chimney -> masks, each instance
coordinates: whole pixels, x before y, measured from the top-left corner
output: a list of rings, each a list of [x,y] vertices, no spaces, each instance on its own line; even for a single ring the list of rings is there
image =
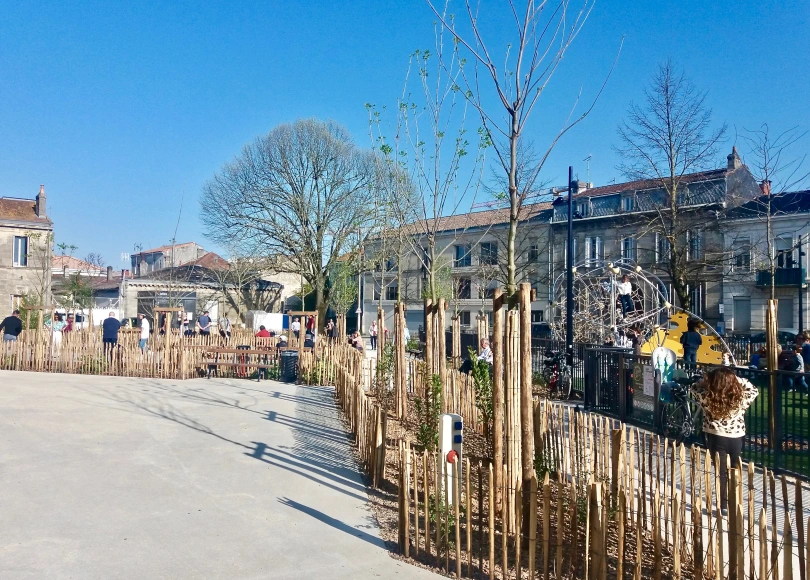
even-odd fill
[[[765,196],[770,196],[771,194],[771,181],[769,180],[763,180],[760,184],[760,188],[762,192]]]
[[[108,281],[112,280],[112,274],[113,270],[112,266],[107,266],[106,272],[107,280]]]
[[[44,184],[41,184],[39,192],[35,199],[35,212],[38,218],[46,218],[46,197],[44,188]]]
[[[732,151],[727,157],[728,162],[727,165],[728,170],[734,170],[740,168],[742,165],[742,161],[735,146],[733,146]]]

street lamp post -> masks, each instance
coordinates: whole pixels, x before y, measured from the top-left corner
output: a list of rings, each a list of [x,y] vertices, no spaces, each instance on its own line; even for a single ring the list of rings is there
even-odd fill
[[[569,165],[568,192],[568,217],[566,273],[566,362],[570,369],[573,365],[573,304],[574,300],[573,295],[573,269],[574,265],[573,246],[573,203],[572,194],[573,168]]]

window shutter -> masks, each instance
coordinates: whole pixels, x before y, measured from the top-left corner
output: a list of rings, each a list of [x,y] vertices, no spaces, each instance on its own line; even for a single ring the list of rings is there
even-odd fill
[[[591,266],[591,254],[592,242],[592,238],[586,236],[585,241],[585,255],[586,265]]]
[[[595,238],[596,242],[596,249],[595,256],[597,260],[599,260],[603,259],[603,245],[601,236]]]

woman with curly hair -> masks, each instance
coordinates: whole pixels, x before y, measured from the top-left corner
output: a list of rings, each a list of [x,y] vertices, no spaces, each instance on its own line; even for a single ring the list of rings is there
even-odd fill
[[[745,435],[745,426],[744,415],[746,410],[758,395],[758,389],[747,380],[736,376],[733,370],[727,367],[720,367],[709,372],[704,379],[695,385],[691,391],[703,409],[703,429],[712,458],[719,453],[720,465],[721,507],[727,510],[727,455],[732,466],[737,465],[741,455],[743,439]]]

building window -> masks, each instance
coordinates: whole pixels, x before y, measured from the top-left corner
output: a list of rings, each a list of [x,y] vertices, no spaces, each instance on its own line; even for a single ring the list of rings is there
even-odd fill
[[[389,258],[386,262],[386,271],[392,271],[396,269],[397,267],[397,261],[396,257],[391,257],[393,258]]]
[[[732,271],[739,272],[750,272],[751,250],[751,245],[749,239],[740,239],[734,241],[732,245]]]
[[[580,217],[588,217],[589,213],[590,205],[590,199],[584,199],[586,200],[578,201],[575,205],[575,217],[579,216]]]
[[[626,196],[622,198],[622,211],[627,212],[631,212],[635,210],[635,198],[632,196]]]
[[[531,312],[531,322],[534,323],[540,323],[544,322],[544,312],[541,310],[535,310]]]
[[[461,267],[467,267],[471,266],[471,244],[454,245],[454,267],[458,268]]]
[[[539,262],[540,250],[538,245],[533,245],[529,247],[528,256],[528,263],[534,263]]]
[[[397,283],[392,283],[386,287],[386,300],[394,301],[398,299],[398,293],[399,289]]]
[[[23,301],[23,295],[10,295],[10,306],[12,311],[21,309]]]
[[[689,230],[687,233],[687,260],[696,261],[703,259],[702,234],[698,231],[693,231]]]
[[[471,299],[471,278],[458,278],[457,281],[457,299]]]
[[[374,298],[372,298],[376,301],[380,300],[381,296],[381,284],[378,282],[374,282],[374,290],[373,294]]]
[[[594,237],[585,237],[585,254],[586,265],[590,266],[594,266],[598,260],[602,260],[603,248],[602,238],[599,236]]]
[[[13,244],[13,266],[18,267],[24,267],[28,265],[28,237],[24,236],[15,236]]]
[[[655,246],[655,262],[668,261],[670,257],[670,244],[668,239],[662,233],[656,233]]]
[[[751,330],[751,300],[747,297],[733,297],[733,330],[737,332],[747,332]]]
[[[480,245],[480,264],[485,265],[496,265],[498,262],[498,248],[496,243],[492,242],[482,242]]]
[[[792,237],[778,237],[775,239],[776,261],[776,267],[783,268],[795,268],[793,246],[794,246]]]
[[[626,260],[636,261],[636,241],[633,237],[628,237],[621,240],[621,257]]]
[[[459,321],[461,326],[470,326],[470,312],[468,311],[463,311],[459,313]]]

